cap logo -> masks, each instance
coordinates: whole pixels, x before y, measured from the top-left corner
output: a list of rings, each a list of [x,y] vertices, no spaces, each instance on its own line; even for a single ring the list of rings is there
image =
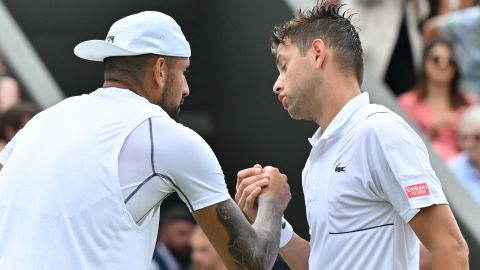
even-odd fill
[[[114,42],[114,36],[107,36],[106,41],[106,42],[111,43],[113,44]]]

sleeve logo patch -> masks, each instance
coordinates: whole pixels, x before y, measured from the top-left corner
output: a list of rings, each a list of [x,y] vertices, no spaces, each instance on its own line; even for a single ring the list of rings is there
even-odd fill
[[[405,189],[406,193],[408,198],[410,199],[418,197],[426,196],[430,195],[430,191],[428,187],[427,183],[419,183],[421,184],[417,184],[406,186]]]

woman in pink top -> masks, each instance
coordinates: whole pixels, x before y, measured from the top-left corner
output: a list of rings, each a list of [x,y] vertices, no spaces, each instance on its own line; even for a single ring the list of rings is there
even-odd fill
[[[474,99],[466,96],[461,93],[458,87],[460,75],[457,64],[454,58],[452,45],[446,41],[436,40],[429,44],[425,50],[423,58],[423,62],[418,84],[416,88],[399,96],[398,100],[400,105],[406,113],[424,132],[432,140],[432,146],[441,157],[446,160],[454,156],[459,152],[459,148],[456,138],[459,119],[466,108],[474,103]]]

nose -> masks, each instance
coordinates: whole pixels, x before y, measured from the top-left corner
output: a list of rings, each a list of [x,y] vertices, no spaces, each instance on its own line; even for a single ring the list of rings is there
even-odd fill
[[[190,93],[190,92],[187,80],[186,79],[185,77],[184,79],[184,85],[182,91],[182,97],[187,97]]]
[[[275,94],[279,94],[283,89],[284,87],[283,76],[281,75],[279,75],[273,86],[273,91]]]
[[[446,68],[450,67],[450,65],[448,61],[440,61],[438,65],[441,69],[448,69]]]

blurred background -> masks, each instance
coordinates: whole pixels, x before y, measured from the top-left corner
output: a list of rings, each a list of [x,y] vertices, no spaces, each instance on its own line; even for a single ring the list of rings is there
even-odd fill
[[[301,182],[301,173],[310,149],[307,139],[318,128],[312,122],[293,121],[278,103],[277,97],[272,93],[272,87],[278,73],[270,50],[269,37],[273,26],[292,17],[299,7],[311,7],[316,1],[275,0],[249,1],[142,0],[130,1],[97,0],[93,1],[45,0],[41,1],[3,0],[0,4],[0,60],[0,113],[4,112],[16,103],[27,102],[40,111],[69,96],[91,93],[103,84],[103,63],[84,61],[73,54],[74,45],[88,39],[103,39],[112,23],[127,15],[146,10],[157,10],[171,15],[180,25],[192,48],[191,66],[187,77],[191,93],[182,108],[180,122],[198,132],[213,148],[224,171],[230,193],[234,196],[237,171],[257,163],[279,167],[289,178],[293,198],[285,215],[300,236],[309,239]],[[454,13],[466,9],[478,8],[477,1],[368,0],[346,1],[356,14],[353,21],[359,24],[361,38],[364,45],[366,72],[363,89],[368,91],[375,102],[384,104],[408,118],[411,124],[423,135],[432,157],[432,163],[441,179],[445,190],[469,244],[472,269],[480,269],[478,257],[480,238],[480,204],[447,168],[447,159],[431,147],[437,136],[421,130],[423,126],[415,122],[413,117],[405,116],[407,109],[398,102],[401,95],[420,87],[417,78],[429,60],[422,55],[427,44],[443,33],[452,39],[448,42],[457,43],[449,58],[458,57],[455,68],[463,71],[460,54],[466,50],[454,34],[448,35],[437,27],[434,20],[438,15]],[[465,108],[476,103],[479,91],[474,87],[465,87],[462,80],[461,92],[466,98]],[[470,21],[466,33],[479,36],[480,26],[474,27]],[[480,60],[464,70],[480,74]],[[456,140],[457,126],[446,122]],[[456,123],[463,111],[455,107]],[[382,27],[382,17],[390,20]],[[463,151],[460,146],[452,156]],[[5,142],[9,140],[9,135],[2,135]],[[165,204],[176,204],[174,198]],[[432,63],[443,61],[431,58]]]

